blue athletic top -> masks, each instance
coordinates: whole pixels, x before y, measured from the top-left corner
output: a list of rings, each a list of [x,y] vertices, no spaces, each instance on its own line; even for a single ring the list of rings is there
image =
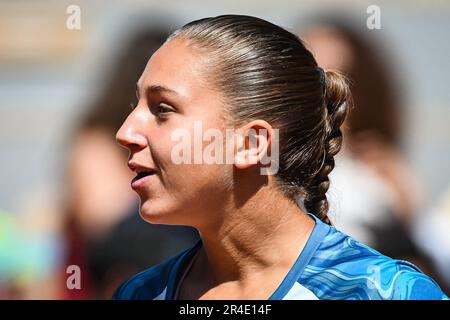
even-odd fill
[[[282,282],[269,298],[277,300],[332,299],[350,300],[355,299],[373,299],[382,300],[389,299],[400,300],[407,299],[414,300],[419,299],[436,300],[449,299],[442,291],[436,282],[424,274],[414,265],[405,261],[392,259],[353,239],[349,236],[322,222],[313,215],[309,214],[314,219],[316,223],[311,235],[295,263]],[[132,277],[121,285],[114,294],[113,299],[122,300],[134,299],[145,300],[172,300],[176,298],[177,286],[195,254],[203,244],[200,239],[194,246]]]

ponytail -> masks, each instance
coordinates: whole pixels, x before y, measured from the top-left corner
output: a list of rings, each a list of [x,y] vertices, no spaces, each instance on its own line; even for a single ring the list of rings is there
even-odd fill
[[[332,224],[327,215],[329,207],[326,194],[329,188],[330,182],[328,176],[335,166],[334,156],[338,153],[342,145],[343,136],[340,128],[343,123],[348,112],[349,99],[351,98],[349,87],[346,79],[341,73],[331,70],[324,71],[319,68],[324,86],[323,104],[325,116],[325,136],[324,143],[322,147],[323,153],[322,165],[312,178],[310,184],[307,188],[307,194],[304,204],[306,209],[327,224]]]

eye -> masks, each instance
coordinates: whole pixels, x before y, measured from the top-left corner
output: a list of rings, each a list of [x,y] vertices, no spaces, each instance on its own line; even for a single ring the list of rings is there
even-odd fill
[[[161,104],[161,103],[151,107],[151,112],[155,115],[161,117],[166,116],[170,113],[175,111],[173,108],[165,104]]]

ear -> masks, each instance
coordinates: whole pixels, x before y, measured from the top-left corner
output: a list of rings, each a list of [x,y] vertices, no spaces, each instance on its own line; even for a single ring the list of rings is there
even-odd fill
[[[265,156],[266,158],[271,145],[271,139],[273,135],[273,128],[269,123],[263,120],[253,120],[237,130],[236,135],[236,145],[234,161],[234,165],[239,169],[245,169],[260,164]]]

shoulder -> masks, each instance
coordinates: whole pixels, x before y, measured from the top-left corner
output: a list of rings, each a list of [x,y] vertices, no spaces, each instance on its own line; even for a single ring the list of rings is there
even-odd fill
[[[175,277],[177,266],[185,254],[193,248],[190,248],[179,253],[154,266],[147,269],[133,276],[122,284],[115,292],[112,298],[114,300],[164,300],[168,289],[168,285],[172,277]]]
[[[395,264],[391,269],[391,274],[387,275],[386,277],[391,280],[392,293],[390,298],[396,300],[447,300],[449,299],[443,292],[434,280],[420,271],[416,266],[406,261],[393,260]]]
[[[419,268],[406,261],[392,259],[357,241],[332,227],[307,266],[300,281],[312,291],[321,299],[392,299],[396,300],[439,299],[448,299],[433,279],[422,273]]]

